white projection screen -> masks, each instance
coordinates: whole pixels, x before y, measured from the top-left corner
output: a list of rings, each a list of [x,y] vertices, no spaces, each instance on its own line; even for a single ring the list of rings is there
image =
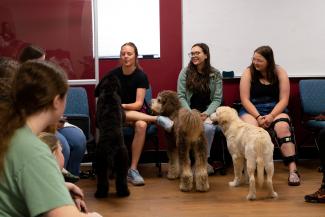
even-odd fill
[[[99,58],[119,58],[120,46],[126,42],[134,42],[138,49],[140,57],[147,58],[160,58],[160,23],[159,0],[97,0],[97,4],[98,24],[97,28],[98,32],[98,54]]]
[[[190,50],[192,45],[197,42],[206,42],[210,48],[212,65],[221,70],[235,72],[235,76],[239,76],[250,63],[253,52],[256,48],[262,45],[270,45],[273,49],[275,57],[276,63],[284,67],[287,71],[290,77],[325,77],[325,1],[321,0],[235,0],[182,0],[183,26],[183,65],[187,64],[189,60],[187,54]]]

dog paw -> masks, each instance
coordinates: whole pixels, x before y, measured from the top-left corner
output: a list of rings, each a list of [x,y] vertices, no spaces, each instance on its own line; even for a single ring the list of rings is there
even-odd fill
[[[187,192],[192,190],[193,186],[193,176],[188,176],[184,177],[181,177],[180,182],[180,186],[179,186],[181,191]]]
[[[270,196],[272,197],[270,198],[278,198],[278,196],[277,192],[272,192]]]
[[[130,195],[130,193],[129,189],[125,189],[121,190],[118,190],[116,193],[118,197],[126,197]]]
[[[236,187],[240,185],[240,182],[236,180],[232,181],[228,183],[230,187]]]
[[[188,186],[181,183],[179,187],[182,192],[188,192],[192,190],[192,186]]]
[[[171,180],[173,180],[179,178],[179,174],[178,173],[174,173],[169,171],[167,174],[167,178]]]
[[[256,199],[256,195],[254,194],[248,194],[246,198],[248,199],[246,200],[255,200]]]
[[[202,192],[207,192],[209,189],[209,183],[207,182],[203,183],[196,183],[196,190]]]
[[[205,192],[209,190],[209,188],[208,175],[206,174],[201,176],[196,176],[195,178],[196,190],[198,191]]]

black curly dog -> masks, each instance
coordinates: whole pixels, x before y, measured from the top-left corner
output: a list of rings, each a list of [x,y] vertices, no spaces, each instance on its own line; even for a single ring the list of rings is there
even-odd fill
[[[125,114],[121,106],[121,100],[120,95],[121,87],[119,81],[114,75],[106,75],[97,86],[95,90],[95,97],[98,97],[96,113],[96,122],[99,129],[99,139],[96,148],[96,167],[95,165],[97,176],[97,190],[95,194],[95,198],[103,198],[108,196],[109,189],[108,172],[115,172],[116,191],[118,197],[123,197],[129,196],[130,192],[127,183],[128,159],[128,152],[124,143],[123,130],[123,123],[125,119]]]

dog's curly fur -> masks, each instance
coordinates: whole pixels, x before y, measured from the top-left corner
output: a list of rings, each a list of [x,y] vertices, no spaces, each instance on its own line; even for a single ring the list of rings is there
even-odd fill
[[[97,190],[94,197],[100,198],[107,197],[109,188],[108,177],[108,170],[115,172],[116,192],[119,197],[124,197],[130,194],[127,183],[128,159],[128,152],[124,143],[123,130],[123,123],[125,119],[125,114],[121,106],[121,100],[120,95],[121,87],[118,79],[114,75],[109,75],[104,78],[101,81],[95,89],[95,96],[98,97],[96,115],[96,122],[99,129],[99,137],[96,149],[96,162],[97,184]]]
[[[176,92],[167,90],[166,90],[159,93],[157,99],[153,99],[152,108],[154,112],[168,117],[175,122],[171,133],[165,132],[167,144],[168,144],[168,154],[169,160],[167,177],[170,179],[177,179],[180,175],[180,191],[190,191],[193,187],[193,175],[191,167],[190,155],[190,151],[194,152],[195,164],[194,175],[196,191],[208,191],[209,187],[207,168],[207,144],[202,123],[199,112],[194,110],[191,111],[187,109],[182,108]]]
[[[246,168],[249,181],[249,192],[247,196],[248,201],[256,199],[256,194],[255,179],[254,174],[257,167],[257,181],[260,187],[264,184],[264,168],[267,175],[267,186],[271,197],[276,198],[277,194],[273,189],[272,177],[274,173],[273,152],[274,146],[267,131],[260,127],[257,127],[251,124],[246,123],[239,118],[235,109],[225,106],[220,106],[210,117],[212,121],[218,123],[222,130],[227,140],[227,147],[232,157],[234,169],[234,174],[235,176],[233,181],[228,183],[231,186],[239,186],[245,165],[245,158],[246,160]]]

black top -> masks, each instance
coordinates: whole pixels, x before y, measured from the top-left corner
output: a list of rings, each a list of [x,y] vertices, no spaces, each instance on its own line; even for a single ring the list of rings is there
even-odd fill
[[[258,103],[277,102],[279,101],[279,83],[277,82],[273,84],[267,84],[269,85],[262,84],[258,79],[257,81],[253,81],[251,84],[250,95],[250,99],[255,102]]]
[[[192,109],[196,109],[202,112],[206,111],[207,107],[209,106],[211,102],[210,95],[210,91],[209,91],[205,93],[200,92],[196,91],[194,91],[192,96],[190,100],[190,108]]]
[[[113,73],[112,74],[116,75],[120,82],[122,88],[121,95],[121,101],[123,104],[134,103],[136,100],[136,92],[137,88],[143,88],[147,89],[149,88],[149,84],[147,76],[143,71],[137,68],[132,74],[128,75],[124,75],[122,69],[122,67],[120,67],[113,69],[109,74]]]

